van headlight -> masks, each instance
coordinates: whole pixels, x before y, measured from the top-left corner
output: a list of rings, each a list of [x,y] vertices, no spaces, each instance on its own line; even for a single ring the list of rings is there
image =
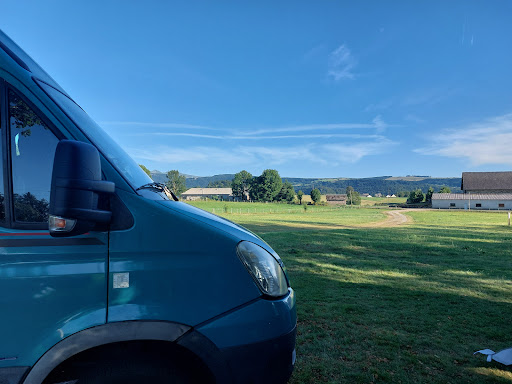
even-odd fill
[[[277,260],[267,251],[263,248],[253,243],[246,241],[241,241],[237,247],[237,253],[240,259],[247,269],[255,281],[262,292],[267,295],[275,297],[284,296],[288,291],[288,284],[283,269]]]

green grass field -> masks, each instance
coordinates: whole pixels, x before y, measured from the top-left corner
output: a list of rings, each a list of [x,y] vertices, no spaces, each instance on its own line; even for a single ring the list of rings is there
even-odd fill
[[[205,202],[192,202],[191,204],[229,219],[243,225],[259,234],[278,231],[292,231],[318,229],[334,229],[374,222],[386,219],[385,214],[381,210],[350,207],[316,206],[307,206],[306,212],[301,205],[269,203],[227,203],[211,201]]]
[[[378,204],[382,204],[399,203],[401,204],[406,203],[407,199],[406,197],[399,197],[393,198],[379,197],[381,198],[375,197],[370,198],[368,197],[361,197],[361,205],[366,206],[372,206]]]
[[[421,210],[405,212],[413,221],[402,226],[372,228],[370,223],[385,220],[385,210],[314,207],[306,212],[300,210],[276,212],[280,205],[262,204],[276,209],[275,213],[227,213],[222,215],[257,232],[279,253],[287,265],[293,287],[296,291],[298,315],[297,364],[290,383],[360,383],[381,382],[404,383],[512,383],[512,369],[496,363],[487,363],[484,357],[471,355],[477,349],[490,348],[496,351],[512,346],[512,228],[507,226],[507,213]],[[238,203],[232,207],[242,206],[254,204]]]

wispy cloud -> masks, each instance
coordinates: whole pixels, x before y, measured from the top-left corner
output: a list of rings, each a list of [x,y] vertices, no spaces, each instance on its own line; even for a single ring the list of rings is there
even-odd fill
[[[378,135],[347,134],[339,133],[308,134],[269,135],[259,135],[255,136],[241,135],[213,135],[178,132],[150,132],[148,133],[138,133],[133,136],[146,136],[150,135],[159,136],[171,136],[192,137],[209,139],[220,140],[240,140],[244,141],[263,140],[288,139],[310,139],[317,138],[322,139],[334,138],[357,139],[370,139],[382,137],[383,136]]]
[[[388,127],[393,126],[385,122],[379,114],[371,122],[361,123],[346,123],[312,124],[290,126],[272,127],[256,129],[247,128],[243,130],[241,129],[214,127],[190,124],[172,123],[128,122],[117,121],[109,122],[101,122],[104,127],[112,128],[123,127],[141,128],[130,135],[137,135],[146,136],[150,135],[161,136],[174,136],[193,137],[218,140],[252,140],[275,139],[302,138],[331,138],[336,137],[343,138],[358,138],[367,137],[368,135],[349,133],[329,132],[332,131],[343,131],[374,130],[379,133]],[[212,131],[216,133],[209,132],[203,133],[199,130]],[[148,131],[152,127],[155,131]]]
[[[466,126],[447,130],[433,139],[431,145],[414,150],[420,154],[444,156],[454,158],[463,158],[468,160],[471,164],[476,166],[487,164],[503,164],[512,165],[512,113],[500,116],[494,117],[481,122],[470,124]]]
[[[373,124],[377,131],[378,132],[382,132],[389,126],[383,120],[380,115],[377,115],[372,121]]]
[[[384,153],[399,144],[388,139],[382,132],[388,127],[395,126],[384,121],[379,114],[369,122],[318,124],[312,124],[254,129],[246,128],[242,129],[205,127],[192,124],[130,122],[110,122],[109,128],[120,126],[132,128],[121,132],[114,128],[112,133],[123,137],[122,142],[129,143],[128,136],[138,136],[125,148],[137,161],[157,167],[167,168],[171,165],[189,169],[205,169],[214,165],[214,172],[233,172],[233,166],[250,168],[259,167],[267,168],[271,167],[292,166],[305,162],[318,165],[324,169],[341,165],[356,163],[365,157]],[[158,142],[147,148],[142,142]],[[198,139],[192,140],[178,140],[179,137]],[[149,140],[143,139],[151,136]]]
[[[346,144],[329,144],[324,146],[324,153],[330,158],[338,164],[343,163],[355,163],[359,161],[364,157],[372,155],[376,155],[384,153],[388,151],[393,147],[397,145],[398,143],[386,138],[382,138],[378,140]]]
[[[348,144],[320,144],[316,143],[292,146],[277,146],[273,147],[241,145],[224,149],[212,146],[198,146],[187,148],[178,148],[170,146],[158,146],[149,150],[145,150],[138,148],[127,148],[128,152],[137,160],[155,162],[161,164],[184,164],[188,166],[206,162],[220,167],[227,166],[231,169],[234,163],[238,166],[253,166],[257,164],[264,167],[278,166],[286,163],[295,164],[299,161],[305,161],[321,165],[338,166],[339,164],[356,163],[366,156],[380,154],[389,150],[398,143],[383,137],[379,137],[372,140],[366,140]]]
[[[344,44],[343,44],[330,53],[328,63],[328,76],[332,76],[335,81],[339,81],[343,79],[353,79],[355,75],[352,70],[357,66],[357,61],[352,54],[349,48]]]
[[[151,122],[146,122],[124,121],[103,121],[98,123],[102,126],[113,127],[139,127],[144,128],[148,127],[159,128],[184,129],[193,129],[214,130],[218,129],[201,125],[187,124],[177,123],[169,122],[171,123]]]
[[[390,126],[384,122],[379,115],[374,118],[371,123],[343,123],[321,124],[313,124],[282,127],[278,127],[259,129],[248,131],[243,134],[245,135],[257,135],[271,133],[297,132],[316,131],[329,130],[372,129],[378,129]]]

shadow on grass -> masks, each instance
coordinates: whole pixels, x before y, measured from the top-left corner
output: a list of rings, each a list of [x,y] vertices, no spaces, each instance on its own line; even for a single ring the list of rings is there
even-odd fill
[[[511,305],[452,294],[445,294],[430,292],[412,292],[395,287],[337,281],[316,276],[311,283],[315,288],[305,287],[300,284],[297,288],[299,327],[297,352],[298,358],[297,369],[291,383],[330,382],[358,382],[447,383],[496,382],[501,375],[503,382],[510,382],[511,369],[501,365],[487,363],[483,357],[472,356],[473,352],[484,347],[491,347],[497,349],[510,347],[510,319]],[[482,368],[494,368],[497,372],[492,376],[482,376],[478,370]]]
[[[298,348],[298,366],[291,383],[330,382],[364,382],[441,383],[512,382],[511,369],[498,364],[488,364],[483,357],[472,356],[473,352],[484,347],[497,350],[512,346],[512,252],[509,245],[512,233],[502,228],[437,228],[417,226],[404,227],[275,232],[262,235],[285,260],[293,286],[297,293],[299,321]]]

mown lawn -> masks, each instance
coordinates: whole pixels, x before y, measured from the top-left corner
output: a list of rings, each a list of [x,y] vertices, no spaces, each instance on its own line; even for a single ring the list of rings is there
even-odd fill
[[[299,322],[297,345],[297,365],[290,383],[359,383],[382,382],[405,383],[512,383],[512,369],[496,363],[487,363],[484,357],[471,355],[477,349],[490,348],[496,351],[512,346],[512,228],[508,227],[506,213],[454,211],[415,211],[405,213],[413,219],[412,223],[398,227],[380,228],[356,227],[383,219],[383,210],[367,209],[339,209],[305,213],[247,214],[225,214],[228,218],[247,226],[262,236],[284,259],[296,293]]]

